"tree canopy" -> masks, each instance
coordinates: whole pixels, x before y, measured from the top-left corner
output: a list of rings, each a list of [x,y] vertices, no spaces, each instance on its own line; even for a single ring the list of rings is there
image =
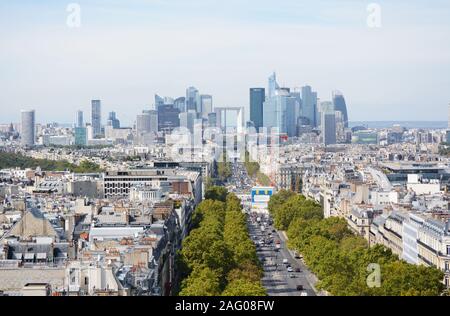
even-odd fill
[[[186,271],[186,278],[182,281],[180,295],[204,296],[208,295],[247,296],[254,296],[267,295],[261,283],[263,273],[256,254],[256,249],[248,234],[245,216],[241,210],[241,201],[233,194],[228,194],[225,188],[213,187],[206,193],[208,199],[199,204],[193,215],[194,228],[183,242],[182,248],[179,254],[178,263],[181,270]]]
[[[101,172],[102,170],[98,165],[87,160],[83,160],[79,165],[72,164],[65,160],[56,161],[52,160],[44,159],[36,159],[29,157],[16,153],[12,153],[0,151],[0,169],[12,168],[16,168],[27,169],[25,168],[35,169],[39,167],[44,171],[67,171],[78,173],[84,173]]]
[[[289,247],[302,254],[307,265],[319,278],[318,288],[323,289],[334,295],[343,296],[381,295],[386,296],[415,295],[440,295],[443,291],[443,272],[433,267],[413,265],[401,260],[388,249],[381,245],[376,245],[370,248],[364,238],[354,235],[343,218],[333,217],[324,219],[322,215],[322,209],[320,205],[292,192],[282,190],[270,198],[269,209],[274,218],[274,223],[277,228],[287,231]],[[374,265],[379,267],[379,284],[374,286],[367,281],[374,271]]]

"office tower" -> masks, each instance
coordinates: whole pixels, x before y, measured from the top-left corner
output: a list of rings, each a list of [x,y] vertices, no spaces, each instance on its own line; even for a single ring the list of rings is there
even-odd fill
[[[190,110],[194,110],[198,113],[201,112],[199,101],[199,91],[194,87],[188,87],[186,91],[186,111]]]
[[[332,97],[333,99],[333,103],[336,111],[341,111],[344,124],[344,128],[348,128],[348,117],[347,108],[344,96],[343,95],[340,91],[333,91]]]
[[[180,97],[174,100],[174,107],[178,109],[181,112],[186,112],[186,98],[184,97]]]
[[[185,112],[179,114],[180,122],[180,126],[185,128],[189,129],[191,133],[193,132],[194,124],[194,123],[197,118],[197,114],[195,110],[187,110],[189,111]]]
[[[300,116],[301,118],[301,109],[302,105],[301,94],[301,89],[297,88],[294,88],[293,91],[290,92],[290,95],[295,98],[296,102],[295,115],[295,119],[296,125],[299,121]]]
[[[84,127],[76,127],[75,130],[75,145],[80,146],[85,146],[87,145],[88,137],[88,129]]]
[[[264,102],[263,109],[263,126],[269,129],[273,128],[277,128],[279,133],[285,133],[289,136],[295,136],[296,132],[295,109],[298,104],[296,98],[290,95],[287,91],[288,90],[278,89],[273,96]]]
[[[94,135],[93,128],[91,124],[86,124],[86,131],[88,140],[90,140],[94,139]]]
[[[275,94],[276,90],[280,89],[279,88],[279,86],[276,80],[276,74],[275,72],[269,77],[268,82],[268,98],[272,98]]]
[[[115,112],[109,112],[108,117],[107,126],[111,126],[114,129],[119,129],[120,127],[120,121],[117,119],[116,114]]]
[[[208,127],[217,127],[217,115],[214,111],[213,113],[209,113],[208,116]]]
[[[163,104],[167,104],[174,105],[174,99],[170,97],[164,97],[163,100]]]
[[[259,132],[259,129],[264,126],[263,125],[263,107],[265,100],[265,89],[263,88],[250,88],[250,121],[252,121],[257,132]]]
[[[336,124],[335,111],[333,103],[328,101],[326,101],[321,103],[321,121],[322,141],[325,146],[333,144],[336,144]]]
[[[158,130],[158,113],[159,112],[151,110],[153,111],[143,111],[143,113],[137,116],[136,123],[136,131],[141,134],[144,133],[152,133],[152,132],[156,133]]]
[[[159,109],[157,108],[161,105],[164,105],[164,98],[160,97],[159,95],[155,94],[155,107],[153,108],[157,109]]]
[[[84,126],[84,122],[83,111],[77,111],[77,114],[76,127],[82,127]]]
[[[21,142],[22,146],[34,146],[35,142],[35,111],[33,110],[22,110],[21,113]]]
[[[308,120],[310,123],[305,125],[310,125],[314,127],[318,126],[319,118],[317,112],[317,93],[312,91],[312,88],[309,86],[305,86],[301,88],[301,116]]]
[[[159,105],[158,108],[158,131],[163,131],[169,133],[175,128],[180,126],[179,113],[181,112],[173,106],[175,105]]]
[[[94,138],[100,135],[101,135],[101,101],[99,100],[92,100],[91,103],[91,123],[93,131],[93,136]]]
[[[210,95],[200,95],[200,99],[201,117],[207,119],[209,113],[213,112],[213,105],[212,96]]]
[[[338,143],[343,143],[346,141],[345,134],[345,121],[343,113],[341,111],[335,110],[336,133],[336,139]]]
[[[283,99],[285,103],[285,119],[286,131],[285,131],[289,137],[293,137],[297,135],[297,126],[296,113],[296,109],[298,106],[298,102],[296,98],[291,95],[289,95],[289,96]]]

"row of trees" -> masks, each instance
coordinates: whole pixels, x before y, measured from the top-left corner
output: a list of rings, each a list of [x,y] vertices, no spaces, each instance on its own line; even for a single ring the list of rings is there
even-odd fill
[[[180,267],[185,277],[181,284],[181,290],[179,294],[183,296],[264,296],[266,292],[261,283],[263,272],[258,260],[255,246],[249,236],[244,215],[241,210],[240,201],[234,194],[228,194],[224,188],[212,187],[206,193],[206,199],[195,210],[192,220],[194,227],[187,238],[183,242],[183,247],[179,254],[179,261]]]
[[[218,179],[222,182],[224,182],[230,177],[231,177],[232,172],[231,169],[231,163],[232,162],[228,161],[227,155],[224,153],[221,158],[219,162],[217,162],[217,175]]]
[[[436,268],[414,265],[401,260],[388,249],[381,245],[376,245],[370,248],[364,238],[354,235],[349,229],[344,219],[335,217],[323,219],[321,206],[300,195],[286,191],[281,191],[272,197],[269,203],[269,209],[274,217],[274,224],[278,229],[287,230],[289,247],[303,254],[306,263],[320,280],[317,287],[339,296],[366,296],[370,295],[383,296],[411,296],[440,295],[445,288],[442,282],[443,273]]]
[[[14,168],[18,167],[22,169],[29,168],[35,169],[35,168],[39,167],[43,170],[48,171],[63,171],[68,170],[72,172],[78,173],[82,173],[101,172],[102,170],[99,165],[86,160],[82,161],[79,165],[72,164],[65,160],[57,161],[45,159],[36,159],[20,154],[0,151],[0,169],[9,168]]]
[[[256,162],[250,161],[250,155],[248,151],[246,151],[245,154],[244,167],[245,165],[246,170],[250,177],[255,178],[256,178],[259,183],[264,186],[270,186],[271,184],[270,178],[266,175],[260,171],[260,166],[258,162]]]

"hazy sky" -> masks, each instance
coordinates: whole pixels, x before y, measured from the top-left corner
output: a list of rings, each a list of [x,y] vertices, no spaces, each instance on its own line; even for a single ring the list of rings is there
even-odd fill
[[[21,109],[36,108],[38,122],[58,121],[70,123],[75,121],[75,110],[84,110],[87,118],[90,114],[90,100],[97,97],[103,101],[103,118],[114,109],[124,124],[131,124],[140,110],[151,107],[155,93],[176,97],[184,95],[186,87],[193,85],[203,93],[213,95],[216,106],[248,106],[248,91],[250,87],[267,86],[267,77],[276,70],[280,85],[294,87],[310,84],[323,100],[331,99],[331,90],[340,89],[346,97],[350,120],[446,120],[450,98],[450,1],[395,0],[375,2],[381,6],[381,28],[370,28],[367,24],[367,5],[374,1],[348,0],[144,0],[74,1],[81,6],[81,28],[67,27],[67,5],[72,1],[0,0],[0,122],[19,121]]]

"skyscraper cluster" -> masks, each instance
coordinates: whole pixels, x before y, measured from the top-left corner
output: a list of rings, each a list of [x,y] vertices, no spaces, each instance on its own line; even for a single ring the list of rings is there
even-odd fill
[[[157,134],[163,135],[170,134],[175,128],[184,127],[192,133],[197,124],[206,127],[236,128],[241,131],[245,124],[243,107],[213,107],[213,97],[208,94],[201,94],[197,88],[191,86],[186,89],[185,95],[176,98],[154,95],[154,110],[146,109],[137,115],[134,128],[121,127],[120,121],[114,111],[108,112],[106,125],[102,125],[102,109],[101,100],[91,100],[91,122],[85,122],[83,111],[76,111],[75,130],[75,145],[86,145],[90,142],[99,145],[115,139],[130,140],[133,134],[139,139],[154,139]],[[305,133],[319,134],[323,144],[329,145],[348,141],[347,133],[348,125],[348,113],[345,99],[342,93],[338,91],[333,91],[331,101],[321,101],[311,86],[306,85],[300,88],[281,87],[274,72],[268,79],[267,89],[262,87],[250,88],[249,94],[250,116],[247,126],[253,126],[258,132],[263,127],[270,131],[275,131],[288,137],[298,137]],[[35,142],[35,127],[34,111],[22,111],[22,142],[24,146],[33,146]],[[234,125],[228,118],[232,111],[237,117],[238,124]]]
[[[188,87],[186,90],[186,96],[179,97],[175,99],[168,97],[164,98],[158,95],[155,95],[155,106],[158,116],[158,131],[162,132],[169,133],[178,127],[184,127],[192,131],[194,126],[197,122],[202,124],[211,126],[211,121],[215,120],[213,113],[213,99],[211,95],[201,94],[197,88],[193,87]]]
[[[345,141],[345,134],[344,130],[348,127],[348,116],[346,104],[343,94],[337,90],[332,93],[332,101],[320,101],[316,93],[308,84],[300,89],[293,89],[280,86],[277,81],[276,74],[274,73],[268,78],[268,87],[267,94],[264,88],[250,88],[250,119],[257,131],[262,127],[269,129],[277,128],[279,133],[292,137],[299,136],[302,132],[306,130],[310,131],[315,130],[320,131],[322,140],[325,145],[334,144],[339,141]]]

